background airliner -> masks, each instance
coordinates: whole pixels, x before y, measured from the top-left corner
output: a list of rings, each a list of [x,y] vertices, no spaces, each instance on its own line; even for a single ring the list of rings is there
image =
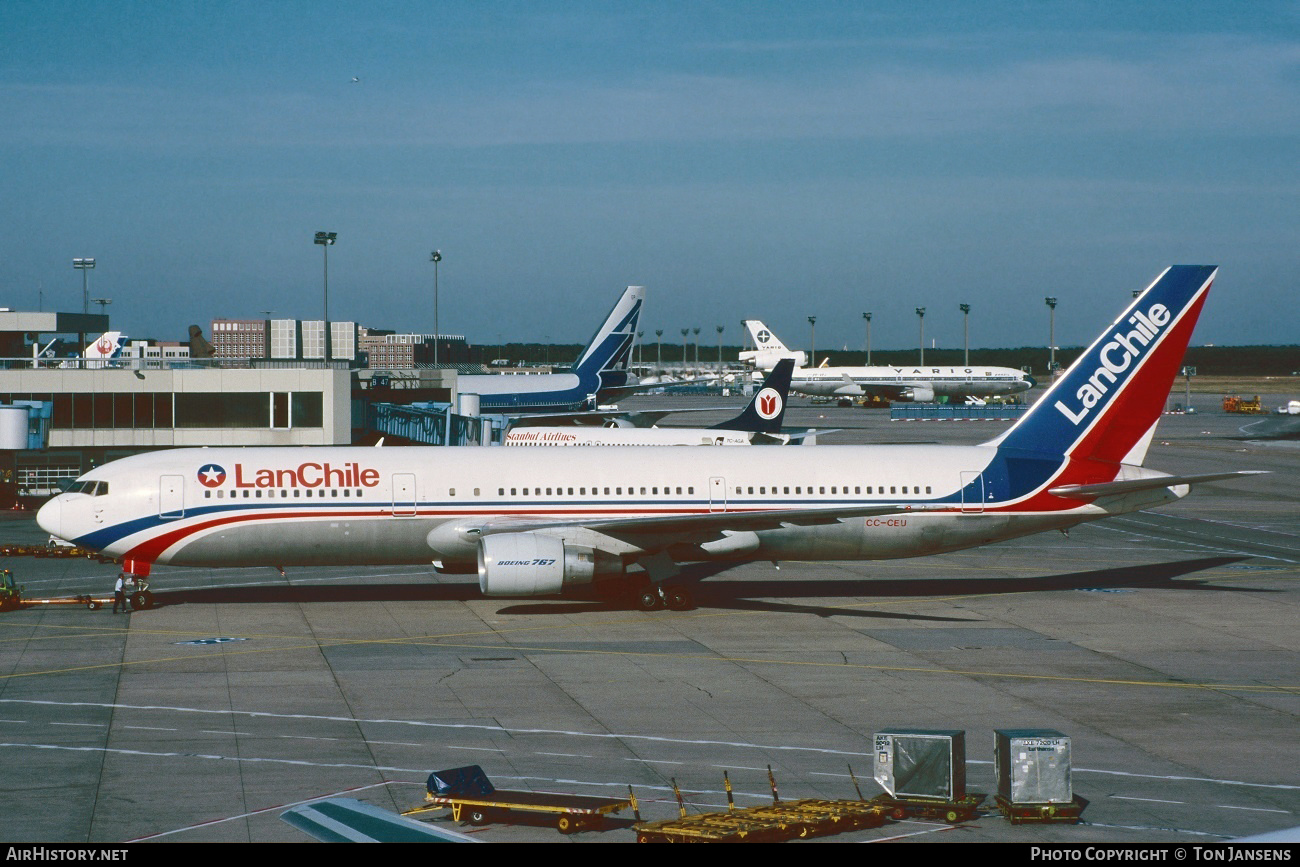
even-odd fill
[[[689,608],[692,598],[680,566],[699,561],[889,559],[958,550],[1167,504],[1187,495],[1190,484],[1238,475],[1231,472],[1173,476],[1141,466],[1216,270],[1208,266],[1174,266],[1149,286],[1019,421],[993,441],[978,446],[894,445],[751,449],[647,448],[558,449],[329,447],[168,450],[128,457],[93,469],[41,508],[36,519],[46,532],[123,560],[126,570],[145,576],[153,563],[201,566],[287,566],[430,563],[449,571],[478,571],[480,590],[489,597],[550,595],[602,581],[624,582],[642,607]]]
[[[629,285],[581,354],[568,371],[559,373],[520,375],[495,374],[458,376],[457,389],[461,394],[479,394],[481,413],[567,412],[594,409],[598,403],[614,400],[634,390],[629,364],[638,321],[645,295],[644,287]]]
[[[640,446],[663,445],[753,445],[788,444],[793,439],[805,439],[807,431],[794,436],[781,433],[794,361],[788,359],[778,362],[744,410],[733,419],[705,428],[671,427],[642,427],[624,426],[612,423],[607,426],[574,425],[554,426],[514,426],[508,429],[503,440],[504,446],[596,446],[633,445]]]
[[[957,400],[1019,394],[1037,384],[1028,374],[1011,368],[982,365],[968,367],[899,366],[819,367],[797,367],[792,378],[791,390],[806,395],[850,398],[875,397],[890,401],[929,402],[941,397]],[[759,370],[769,369],[779,358],[794,358],[799,366],[807,356],[801,351],[788,349],[760,320],[745,320],[744,324],[757,348],[740,352],[739,360],[753,362]]]

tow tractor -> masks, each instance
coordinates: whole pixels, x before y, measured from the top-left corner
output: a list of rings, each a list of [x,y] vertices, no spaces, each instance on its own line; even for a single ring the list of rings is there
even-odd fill
[[[0,570],[0,611],[4,611],[41,606],[74,605],[83,605],[92,611],[113,603],[113,596],[96,596],[88,594],[80,594],[68,597],[36,598],[24,598],[25,586],[17,584],[10,569]],[[132,591],[127,596],[131,609],[136,611],[152,608],[154,604],[154,598],[145,579],[137,577]]]

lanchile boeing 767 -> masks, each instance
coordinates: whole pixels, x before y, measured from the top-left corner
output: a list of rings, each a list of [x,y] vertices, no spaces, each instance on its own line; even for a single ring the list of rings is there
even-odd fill
[[[93,469],[37,513],[44,531],[124,561],[125,570],[146,576],[153,563],[209,567],[434,564],[442,571],[477,573],[485,596],[548,596],[592,583],[621,581],[640,607],[691,607],[681,564],[705,561],[892,559],[960,550],[1168,504],[1188,494],[1191,484],[1240,474],[1170,475],[1142,466],[1158,420],[1216,271],[1210,266],[1173,266],[1162,273],[1094,342],[1038,402],[1001,436],[981,445],[822,445],[812,448],[735,449],[630,447],[575,449],[301,447],[167,450],[129,457]]]

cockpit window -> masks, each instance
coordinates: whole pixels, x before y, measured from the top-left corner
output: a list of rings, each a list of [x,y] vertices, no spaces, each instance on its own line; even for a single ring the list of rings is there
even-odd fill
[[[82,493],[91,496],[103,496],[108,494],[108,483],[104,481],[79,480],[74,482],[67,488],[66,493]]]
[[[94,486],[92,492],[92,496],[103,496],[107,495],[109,486],[107,482],[104,481],[94,482]]]

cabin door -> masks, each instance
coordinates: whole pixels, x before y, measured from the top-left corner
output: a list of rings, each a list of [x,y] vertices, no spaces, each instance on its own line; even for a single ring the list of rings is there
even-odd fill
[[[166,519],[176,519],[184,516],[184,477],[180,475],[162,475],[159,481],[159,517]]]
[[[972,471],[962,471],[960,475],[962,500],[961,511],[965,513],[977,513],[984,511],[985,487],[982,472]]]
[[[726,501],[726,492],[725,479],[721,477],[711,477],[709,481],[709,508],[710,512],[724,512],[727,510]]]
[[[392,489],[393,497],[393,516],[414,516],[416,512],[416,492],[415,475],[410,473],[398,473],[393,475]]]

